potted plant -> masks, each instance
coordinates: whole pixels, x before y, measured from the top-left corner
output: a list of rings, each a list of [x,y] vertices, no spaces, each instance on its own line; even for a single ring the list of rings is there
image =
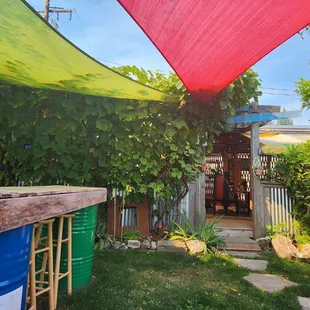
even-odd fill
[[[263,175],[264,170],[262,166],[260,165],[256,165],[254,164],[252,168],[255,175],[256,176],[258,177]]]

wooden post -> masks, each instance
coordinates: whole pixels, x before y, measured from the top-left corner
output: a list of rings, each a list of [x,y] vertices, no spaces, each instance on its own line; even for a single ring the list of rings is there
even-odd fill
[[[62,217],[60,217],[58,223],[58,235],[56,249],[56,257],[55,268],[54,287],[55,287],[54,292],[54,298],[55,296],[54,302],[55,310],[57,307],[58,292],[59,280],[60,267],[61,253],[62,246],[63,232],[64,218]]]
[[[255,176],[252,166],[253,166],[253,162],[255,158],[259,158],[259,123],[253,123],[251,127],[251,191],[253,211],[254,231],[254,237],[259,238],[264,231],[264,227],[262,227],[264,223],[262,215],[263,215],[263,209],[261,205],[262,190],[261,183],[260,179]]]
[[[68,220],[68,295],[72,295],[72,217],[69,217]]]
[[[37,309],[36,304],[36,287],[35,260],[35,242],[36,244],[35,237],[35,228],[33,228],[32,237],[31,251],[31,255],[30,262],[31,260],[30,269],[30,308],[34,310],[36,310]]]
[[[54,309],[54,286],[53,279],[54,281],[53,264],[53,229],[52,231],[53,222],[49,222],[51,223],[48,223],[48,246],[49,250],[48,251],[48,282],[50,287],[49,296],[49,307],[50,309]]]

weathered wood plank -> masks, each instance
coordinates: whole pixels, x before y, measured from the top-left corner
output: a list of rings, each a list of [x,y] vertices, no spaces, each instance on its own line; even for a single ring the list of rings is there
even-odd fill
[[[25,187],[21,186],[23,187],[0,187],[0,199],[5,198],[14,198],[21,197],[34,196],[51,195],[68,193],[92,191],[99,191],[103,188],[85,187],[62,186],[29,186]]]
[[[75,192],[65,193],[62,192],[37,196],[33,196],[14,198],[7,198],[0,199],[0,232],[23,226],[29,224],[56,216],[74,211],[99,203],[106,201],[107,191],[103,188],[98,188],[91,190],[88,188],[84,188],[84,190],[80,190]]]

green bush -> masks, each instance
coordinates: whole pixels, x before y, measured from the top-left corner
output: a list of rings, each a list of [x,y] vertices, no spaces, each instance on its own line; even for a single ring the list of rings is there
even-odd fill
[[[175,227],[172,230],[170,234],[170,240],[179,240],[185,242],[191,240],[198,240],[203,241],[206,245],[205,251],[213,252],[214,249],[225,244],[223,238],[218,234],[223,230],[216,227],[216,225],[220,218],[217,217],[209,221],[206,220],[202,221],[198,221],[201,223],[196,229],[192,224],[187,216],[183,214],[181,217],[181,224],[179,223],[173,222]]]
[[[281,235],[287,237],[289,237],[289,232],[287,227],[287,223],[286,222],[282,222],[278,224],[273,226],[271,225],[266,225],[266,230],[268,235],[272,238],[276,236],[277,235]]]
[[[281,161],[276,162],[276,170],[281,177],[284,183],[288,188],[295,200],[294,209],[295,218],[300,222],[302,228],[306,234],[310,234],[310,141],[306,141],[308,142],[297,145],[288,146],[286,152],[281,155]]]
[[[123,239],[126,240],[137,240],[141,239],[142,236],[140,232],[136,230],[130,229],[132,230],[125,231],[123,234]]]

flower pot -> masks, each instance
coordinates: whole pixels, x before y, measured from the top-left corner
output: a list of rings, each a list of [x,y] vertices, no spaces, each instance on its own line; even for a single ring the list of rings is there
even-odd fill
[[[264,169],[262,168],[256,168],[255,170],[254,168],[254,173],[256,176],[260,176],[263,175]]]

